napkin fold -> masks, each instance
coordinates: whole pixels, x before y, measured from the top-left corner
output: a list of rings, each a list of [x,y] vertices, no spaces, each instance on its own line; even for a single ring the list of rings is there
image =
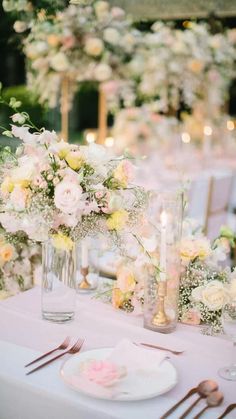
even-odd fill
[[[127,371],[134,371],[136,370],[148,372],[153,371],[157,372],[163,360],[167,358],[167,353],[163,351],[155,350],[150,350],[139,346],[127,339],[122,339],[115,347],[112,352],[108,359],[112,362],[118,365],[126,367]]]

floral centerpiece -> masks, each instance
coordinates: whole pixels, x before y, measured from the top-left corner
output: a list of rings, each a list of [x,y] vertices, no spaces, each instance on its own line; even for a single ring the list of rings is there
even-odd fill
[[[179,294],[179,320],[186,324],[197,325],[201,325],[203,333],[214,334],[222,331],[221,318],[221,312],[224,305],[231,298],[236,298],[236,285],[235,272],[231,273],[230,268],[223,268],[222,266],[230,252],[230,246],[232,245],[233,235],[229,228],[222,228],[219,237],[211,244],[209,240],[203,235],[199,226],[192,220],[185,220],[184,225],[184,235],[181,241],[180,247],[181,259],[181,274]],[[157,244],[155,238],[150,236],[149,238],[143,236],[140,240],[140,247],[136,251],[136,257],[123,260],[120,266],[117,270],[117,278],[114,284],[106,283],[103,290],[97,296],[112,304],[114,308],[124,309],[127,312],[134,312],[138,314],[142,312],[145,270],[152,269],[155,264],[155,249]]]
[[[20,231],[25,232],[30,239],[40,242],[47,240],[49,236],[53,237],[58,246],[71,247],[73,241],[77,241],[90,234],[99,232],[106,233],[118,241],[119,234],[127,226],[135,225],[146,203],[147,195],[143,189],[131,184],[135,168],[130,160],[123,156],[115,158],[108,153],[105,147],[95,144],[84,146],[73,145],[60,140],[54,131],[40,130],[29,131],[33,126],[27,113],[15,113],[12,117],[13,122],[21,124],[21,126],[13,124],[10,131],[4,131],[8,136],[12,136],[21,140],[15,156],[6,150],[1,168],[1,190],[0,220],[4,228],[9,232],[14,233]]]
[[[2,299],[28,289],[32,287],[36,278],[37,269],[40,265],[41,250],[39,246],[29,240],[25,234],[8,234],[1,226],[0,231],[0,299]]]

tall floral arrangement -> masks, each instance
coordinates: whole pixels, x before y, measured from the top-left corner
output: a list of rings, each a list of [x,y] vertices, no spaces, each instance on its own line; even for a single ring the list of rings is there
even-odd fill
[[[4,131],[7,136],[17,138],[21,141],[14,155],[7,149],[2,155],[0,197],[0,221],[7,231],[13,233],[20,231],[25,232],[30,239],[37,241],[44,241],[51,235],[58,246],[71,247],[74,240],[79,240],[90,234],[98,232],[110,234],[114,239],[118,239],[119,235],[127,226],[131,228],[137,221],[145,207],[147,195],[144,190],[132,184],[134,172],[134,167],[130,160],[124,156],[116,157],[111,156],[105,147],[95,144],[87,146],[72,145],[61,140],[54,131],[37,130],[27,114],[23,112],[17,112],[12,117],[13,123],[10,130]],[[19,104],[12,97],[11,105],[14,109],[18,109]]]
[[[117,81],[124,79],[124,64],[131,59],[140,32],[133,29],[123,10],[117,7],[111,7],[107,1],[92,1],[78,4],[80,5],[71,4],[63,10],[48,16],[39,15],[29,23],[30,32],[24,39],[24,51],[28,62],[27,73],[28,84],[31,89],[38,93],[40,102],[46,102],[52,107],[56,107],[61,81],[66,76],[70,81],[70,88],[72,94],[79,83],[87,80],[99,83],[106,83],[112,80],[106,87],[107,93],[112,93],[118,89]]]

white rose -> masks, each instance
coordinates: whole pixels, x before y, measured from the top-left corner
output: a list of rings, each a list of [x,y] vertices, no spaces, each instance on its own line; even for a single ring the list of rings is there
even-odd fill
[[[46,42],[42,41],[39,41],[35,43],[34,46],[35,50],[40,54],[43,54],[47,52],[48,50],[48,44]]]
[[[19,183],[22,181],[31,181],[36,173],[36,165],[37,159],[31,158],[32,157],[27,157],[25,158],[19,159],[19,161],[20,165],[11,171],[11,179],[13,183]]]
[[[50,64],[52,68],[56,71],[63,71],[61,72],[68,70],[69,67],[69,63],[67,58],[64,53],[60,52],[59,52],[50,59]]]
[[[80,206],[82,193],[82,189],[80,186],[73,182],[66,181],[62,181],[56,186],[55,191],[55,195],[54,200],[56,207],[64,213],[67,214],[72,214],[76,212]]]
[[[115,29],[113,28],[109,28],[109,27],[104,30],[104,34],[103,36],[105,41],[111,44],[115,44],[114,45],[118,43],[120,38],[119,32]]]
[[[123,206],[123,202],[122,198],[119,194],[113,193],[111,193],[110,198],[108,202],[108,209],[111,213],[121,209]]]
[[[112,75],[112,70],[110,66],[104,63],[101,63],[97,65],[95,69],[95,77],[98,81],[102,82],[109,79]]]
[[[95,12],[98,18],[102,18],[106,16],[107,16],[109,10],[109,6],[108,2],[104,1],[97,1],[94,5]]]
[[[103,41],[98,38],[88,38],[85,44],[85,51],[88,55],[95,56],[95,57],[100,56],[103,50],[104,46]]]
[[[15,32],[20,33],[24,32],[27,28],[28,27],[26,23],[27,22],[20,21],[16,21],[13,26],[13,27],[15,31]]]
[[[201,301],[209,310],[213,311],[222,309],[224,305],[228,300],[228,294],[226,288],[223,283],[217,280],[214,280],[209,283],[205,286],[196,288],[192,293],[192,296],[195,301]]]
[[[230,281],[232,282],[230,283],[228,288],[229,294],[230,299],[235,300],[236,300],[236,278],[234,278]]]

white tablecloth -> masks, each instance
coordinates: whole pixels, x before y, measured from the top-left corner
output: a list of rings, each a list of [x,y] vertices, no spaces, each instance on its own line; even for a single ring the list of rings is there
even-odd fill
[[[142,325],[142,318],[126,314],[87,296],[78,296],[76,320],[70,323],[61,325],[48,322],[41,319],[40,306],[40,289],[36,288],[22,294],[0,302],[0,419],[63,419],[67,417],[71,419],[104,419],[108,418],[131,419],[158,419],[169,407],[183,396],[189,388],[195,386],[204,379],[215,379],[219,383],[221,391],[225,394],[224,404],[219,408],[210,410],[204,417],[215,419],[229,403],[236,402],[236,383],[226,381],[218,377],[217,370],[231,361],[231,343],[223,339],[200,335],[198,328],[179,325],[176,332],[169,335],[160,334],[144,329]],[[92,348],[114,346],[123,336],[135,341],[153,342],[160,345],[185,349],[185,354],[178,356],[171,356],[171,360],[178,370],[179,382],[175,388],[165,395],[149,400],[137,402],[110,402],[98,400],[83,396],[66,387],[59,377],[60,360],[36,373],[29,376],[25,375],[24,364],[34,358],[40,351],[44,352],[62,341],[68,335],[75,337],[82,337],[86,339],[83,350],[88,350]],[[193,412],[197,413],[204,405],[204,401]],[[171,417],[178,418],[183,408]],[[227,418],[236,418],[235,410]]]

